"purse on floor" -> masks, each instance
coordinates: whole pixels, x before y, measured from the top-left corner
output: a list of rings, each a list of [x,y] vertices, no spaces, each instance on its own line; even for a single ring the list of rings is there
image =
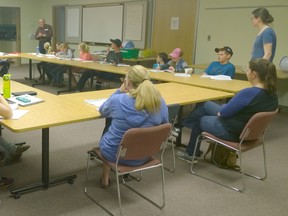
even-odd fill
[[[214,163],[217,166],[221,168],[228,169],[232,169],[239,170],[239,166],[237,164],[237,155],[236,151],[226,148],[220,145],[217,145],[213,142],[209,142],[209,146],[205,154],[204,155],[204,160]],[[208,154],[210,153],[210,158],[208,158]],[[213,153],[214,151],[214,156],[213,157]],[[214,150],[214,148],[215,149],[215,153]]]

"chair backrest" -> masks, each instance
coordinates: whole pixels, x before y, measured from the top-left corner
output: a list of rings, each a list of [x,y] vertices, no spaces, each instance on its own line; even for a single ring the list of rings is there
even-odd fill
[[[254,140],[261,139],[266,130],[271,122],[274,116],[278,113],[278,108],[277,110],[268,112],[260,112],[253,115],[248,122],[240,135],[240,140]]]
[[[169,121],[173,126],[174,124],[180,109],[180,105],[178,104],[173,104],[168,106]]]
[[[170,123],[165,123],[160,125],[151,127],[143,128],[133,128],[126,131],[121,141],[119,148],[120,158],[123,160],[136,160],[145,158],[157,154],[161,150],[161,146],[163,142],[165,142],[169,135],[171,128]]]

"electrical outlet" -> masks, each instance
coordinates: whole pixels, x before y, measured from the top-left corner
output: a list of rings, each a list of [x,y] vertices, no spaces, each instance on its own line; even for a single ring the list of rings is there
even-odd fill
[[[207,41],[211,41],[211,35],[208,35],[207,37]]]

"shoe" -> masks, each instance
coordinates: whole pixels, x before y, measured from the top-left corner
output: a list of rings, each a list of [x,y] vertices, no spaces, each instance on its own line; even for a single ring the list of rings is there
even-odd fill
[[[8,187],[12,186],[12,185],[14,181],[15,180],[11,178],[1,177],[0,178],[0,190]]]
[[[16,161],[20,159],[22,155],[22,153],[29,149],[31,147],[28,145],[20,145],[19,147],[18,145],[16,151],[12,154],[10,158],[5,160],[5,163],[11,163]]]
[[[197,164],[198,162],[197,158],[195,157],[193,161],[193,156],[191,156],[186,152],[182,151],[178,151],[176,154],[176,157],[181,160],[185,161],[189,163]]]

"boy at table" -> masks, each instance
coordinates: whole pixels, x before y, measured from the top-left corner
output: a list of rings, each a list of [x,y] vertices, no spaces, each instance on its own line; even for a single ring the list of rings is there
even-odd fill
[[[211,75],[211,76],[218,75],[223,75],[230,76],[233,80],[233,78],[235,74],[235,66],[231,63],[230,62],[230,58],[232,57],[233,53],[232,49],[228,46],[225,46],[221,48],[215,48],[215,51],[218,55],[218,61],[213,61],[204,72],[204,74]]]

